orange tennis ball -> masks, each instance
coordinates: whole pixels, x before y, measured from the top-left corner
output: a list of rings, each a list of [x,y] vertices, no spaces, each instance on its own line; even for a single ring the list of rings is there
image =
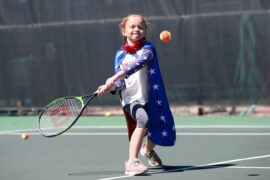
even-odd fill
[[[24,132],[21,136],[22,139],[27,140],[29,138],[29,134],[25,133]]]
[[[166,42],[166,43],[170,41],[171,39],[171,33],[169,31],[165,30],[166,31],[162,31],[160,34],[160,39],[162,42]]]

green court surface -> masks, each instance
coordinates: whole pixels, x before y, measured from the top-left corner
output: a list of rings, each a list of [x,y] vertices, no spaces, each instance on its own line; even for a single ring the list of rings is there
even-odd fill
[[[149,168],[149,170],[145,175],[137,176],[129,176],[124,174],[124,163],[128,157],[128,140],[124,117],[120,116],[81,117],[75,126],[65,133],[59,136],[52,138],[46,138],[40,135],[37,130],[37,116],[15,116],[11,117],[0,117],[0,180],[58,180],[62,179],[69,180],[99,180],[130,179],[139,180],[146,179],[161,180],[166,179],[207,180],[211,179],[218,180],[227,180],[231,179],[240,180],[270,180],[270,117],[238,116],[213,116],[175,117],[177,137],[176,145],[172,147],[163,147],[157,146],[156,151],[162,159],[164,164],[163,168]],[[23,140],[19,137],[24,131],[30,134],[29,140]],[[146,165],[146,160],[139,156]]]

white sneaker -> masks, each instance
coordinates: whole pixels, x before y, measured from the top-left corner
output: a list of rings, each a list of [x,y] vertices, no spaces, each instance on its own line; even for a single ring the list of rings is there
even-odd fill
[[[140,154],[144,157],[146,157],[150,166],[154,167],[158,167],[162,166],[162,161],[154,150],[152,150],[149,152],[145,152],[144,150],[145,144],[144,144],[141,149],[140,152]]]
[[[127,161],[125,164],[125,174],[130,175],[135,175],[142,174],[146,172],[147,172],[147,170],[148,168],[142,164],[140,160],[138,159],[134,160],[135,161],[128,163]]]

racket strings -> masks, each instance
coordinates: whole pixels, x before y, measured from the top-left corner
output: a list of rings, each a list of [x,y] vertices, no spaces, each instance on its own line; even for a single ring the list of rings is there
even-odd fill
[[[56,135],[68,128],[79,115],[82,107],[82,103],[78,99],[72,98],[74,99],[64,99],[50,106],[45,110],[40,119],[40,129],[44,135],[50,136],[52,135]]]

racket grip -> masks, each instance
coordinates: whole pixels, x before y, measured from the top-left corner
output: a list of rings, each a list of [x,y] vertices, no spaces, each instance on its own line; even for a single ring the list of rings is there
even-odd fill
[[[97,96],[99,92],[98,88],[93,94],[95,95],[93,96]]]

